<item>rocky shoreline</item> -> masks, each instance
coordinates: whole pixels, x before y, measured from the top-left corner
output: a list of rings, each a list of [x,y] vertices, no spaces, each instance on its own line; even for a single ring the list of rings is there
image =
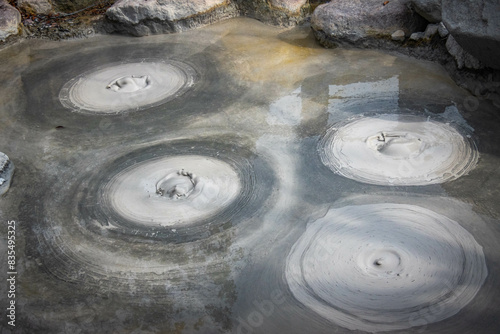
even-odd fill
[[[282,0],[251,1],[243,0],[154,0],[80,0],[76,1],[58,0],[0,0],[0,48],[24,38],[47,38],[53,40],[90,37],[97,33],[104,34],[116,33],[137,36],[180,32],[215,23],[229,18],[241,16],[250,17],[272,25],[290,27],[300,24],[310,24],[317,41],[325,47],[349,47],[382,49],[400,53],[421,59],[440,62],[456,82],[479,98],[490,100],[500,108],[500,5],[493,0],[477,0],[458,4],[449,0],[338,0],[334,1]]]

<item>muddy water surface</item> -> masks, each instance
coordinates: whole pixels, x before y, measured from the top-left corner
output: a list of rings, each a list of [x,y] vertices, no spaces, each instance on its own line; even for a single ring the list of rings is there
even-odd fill
[[[26,41],[1,51],[0,149],[14,161],[16,169],[11,188],[0,200],[1,220],[16,220],[16,327],[14,333],[336,333],[391,331],[398,333],[497,333],[500,328],[500,274],[498,185],[500,180],[499,110],[459,88],[439,65],[375,50],[325,49],[317,45],[308,27],[283,30],[248,19],[236,19],[186,33],[148,37],[98,36],[91,39],[60,42]],[[348,143],[364,143],[372,156],[389,156],[387,169],[372,165],[376,183],[352,176],[357,173],[325,164],[321,157],[329,147],[321,144],[358,119],[378,119],[390,114],[389,120],[410,119],[416,123],[396,128],[396,139],[384,128],[363,132]],[[64,89],[77,82],[99,96],[127,97],[88,101],[108,109],[95,112],[65,101]],[[451,130],[473,157],[463,173],[452,175],[460,152],[440,141],[446,137],[433,133],[434,128]],[[413,175],[421,175],[426,162],[437,164],[442,182],[405,182]],[[7,280],[7,236],[5,224],[0,241],[1,281]],[[343,169],[364,161],[353,150],[340,151]],[[162,64],[164,72],[142,68],[153,60]],[[129,99],[135,108],[113,107]],[[161,82],[172,83],[167,90],[156,89]],[[8,286],[1,284],[1,295],[7,296]],[[103,79],[91,73],[113,73]],[[426,152],[426,159],[417,159],[418,152]],[[3,315],[2,328],[11,328]],[[7,300],[2,297],[1,308],[6,310]],[[121,66],[115,76],[111,69]]]

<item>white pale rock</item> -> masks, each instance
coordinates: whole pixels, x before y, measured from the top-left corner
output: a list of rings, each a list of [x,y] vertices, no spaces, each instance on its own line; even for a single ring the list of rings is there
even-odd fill
[[[399,41],[404,41],[405,39],[405,32],[402,30],[396,30],[391,36],[392,40]]]
[[[12,35],[17,35],[19,32],[19,25],[21,21],[21,16],[19,12],[5,0],[0,0],[0,40],[3,41],[8,37]]]
[[[411,40],[417,41],[423,39],[425,35],[424,32],[416,32],[411,34],[410,39]]]

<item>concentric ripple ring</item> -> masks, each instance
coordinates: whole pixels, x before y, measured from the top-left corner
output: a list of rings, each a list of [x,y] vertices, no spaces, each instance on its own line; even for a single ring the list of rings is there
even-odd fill
[[[358,118],[330,128],[320,142],[319,153],[323,164],[340,175],[360,182],[381,185],[424,185],[440,183],[454,180],[466,174],[476,166],[479,155],[475,144],[470,135],[463,129],[425,117],[413,115],[384,114],[380,115]]]
[[[287,259],[286,279],[290,289],[297,300],[323,317],[345,328],[373,332],[403,329],[439,321],[455,315],[474,298],[487,277],[487,269],[482,249],[470,233],[454,221],[442,215],[418,206],[402,204],[367,204],[329,210],[325,216],[311,223],[292,248]]]
[[[173,99],[182,94],[193,85],[196,74],[195,70],[189,65],[180,61],[168,60],[145,60],[137,62],[113,63],[84,73],[67,82],[60,91],[59,98],[61,102],[66,108],[77,111],[87,113],[110,114],[143,109],[159,105]]]

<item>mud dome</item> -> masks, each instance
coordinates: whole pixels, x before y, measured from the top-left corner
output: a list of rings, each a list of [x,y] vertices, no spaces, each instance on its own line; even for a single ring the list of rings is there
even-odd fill
[[[239,177],[236,171],[227,164],[219,160],[201,156],[182,156],[178,157],[167,157],[143,162],[130,168],[115,176],[105,189],[105,199],[117,213],[131,221],[149,226],[176,226],[194,223],[207,218],[226,207],[238,196],[241,189]]]
[[[346,328],[373,332],[403,329],[419,325],[431,308],[440,311],[430,313],[434,316],[424,322],[436,322],[452,316],[472,300],[486,279],[487,270],[482,249],[470,234],[455,221],[429,210],[417,206],[396,204],[372,204],[332,209],[323,217],[312,223],[293,247],[287,260],[286,278],[291,291],[299,301],[325,318]]]
[[[138,62],[133,62],[109,64],[100,68],[95,69],[80,75],[66,83],[61,90],[59,97],[60,101],[66,108],[80,112],[109,114],[143,109],[159,105],[177,97],[186,91],[194,84],[195,72],[193,68],[182,62],[170,60],[145,60]]]
[[[387,114],[353,119],[347,123],[339,124],[329,129],[319,145],[319,152],[322,162],[333,171],[345,177],[365,183],[381,185],[423,185],[441,183],[454,180],[467,173],[475,167],[479,156],[475,144],[470,135],[462,129],[452,127],[449,123],[438,122],[422,116]]]

